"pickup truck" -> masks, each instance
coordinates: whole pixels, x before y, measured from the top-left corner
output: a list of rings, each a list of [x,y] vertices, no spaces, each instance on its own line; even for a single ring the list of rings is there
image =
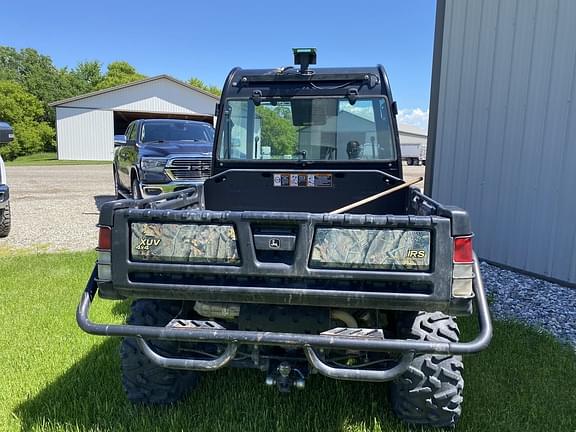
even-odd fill
[[[214,138],[214,128],[207,123],[180,119],[141,119],[133,122],[127,127],[126,135],[116,135],[114,139],[115,146],[113,168],[115,191],[117,198],[129,197],[140,199],[185,189],[200,184],[210,176],[212,147]]]
[[[169,404],[181,400],[195,388],[201,375],[228,366],[255,368],[265,372],[265,383],[283,392],[301,388],[316,374],[343,380],[390,382],[391,408],[407,423],[454,427],[461,413],[463,381],[462,354],[476,353],[489,345],[492,327],[478,262],[472,248],[473,233],[468,214],[462,209],[437,203],[403,180],[395,105],[384,67],[344,68],[308,68],[317,61],[315,49],[295,49],[295,67],[267,69],[233,69],[227,77],[217,111],[216,144],[212,159],[213,173],[202,186],[147,199],[112,201],[102,207],[99,222],[98,260],[77,308],[77,322],[90,334],[124,337],[121,347],[122,382],[128,399],[138,404]],[[89,309],[98,292],[102,299],[133,301],[127,324],[95,323],[89,319]],[[479,332],[473,341],[460,341],[456,316],[473,314],[478,313]]]
[[[6,237],[9,235],[11,228],[11,213],[9,197],[9,190],[4,162],[0,155],[0,238]],[[0,122],[0,145],[9,143],[14,139],[14,135],[12,127],[8,123]]]

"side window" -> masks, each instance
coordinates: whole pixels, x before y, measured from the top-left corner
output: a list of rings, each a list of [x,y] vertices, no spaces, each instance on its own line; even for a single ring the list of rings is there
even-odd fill
[[[128,134],[127,139],[131,141],[135,141],[137,137],[137,134],[138,126],[135,122],[134,124],[132,124],[131,128]]]

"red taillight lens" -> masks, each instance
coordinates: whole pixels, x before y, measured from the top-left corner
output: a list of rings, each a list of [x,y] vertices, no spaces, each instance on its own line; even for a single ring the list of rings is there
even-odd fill
[[[473,258],[472,235],[467,237],[458,237],[454,238],[454,246],[453,263],[473,263]]]
[[[111,248],[111,227],[101,226],[99,229],[98,250],[110,250]]]

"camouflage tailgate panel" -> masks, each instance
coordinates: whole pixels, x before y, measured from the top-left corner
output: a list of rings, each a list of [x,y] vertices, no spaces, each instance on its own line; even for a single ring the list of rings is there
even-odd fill
[[[427,271],[430,266],[430,232],[395,229],[359,229],[337,228],[318,228],[316,232],[310,263],[311,267],[342,269],[393,270],[414,270]]]
[[[240,265],[240,258],[237,246],[235,231],[233,225],[183,224],[131,223],[131,255],[133,260],[140,261],[150,261],[171,263],[175,262],[183,263]]]

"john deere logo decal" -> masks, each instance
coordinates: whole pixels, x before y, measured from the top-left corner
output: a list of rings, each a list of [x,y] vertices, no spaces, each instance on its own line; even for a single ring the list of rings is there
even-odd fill
[[[279,249],[280,247],[280,240],[277,238],[273,238],[269,240],[269,248],[272,249]]]

